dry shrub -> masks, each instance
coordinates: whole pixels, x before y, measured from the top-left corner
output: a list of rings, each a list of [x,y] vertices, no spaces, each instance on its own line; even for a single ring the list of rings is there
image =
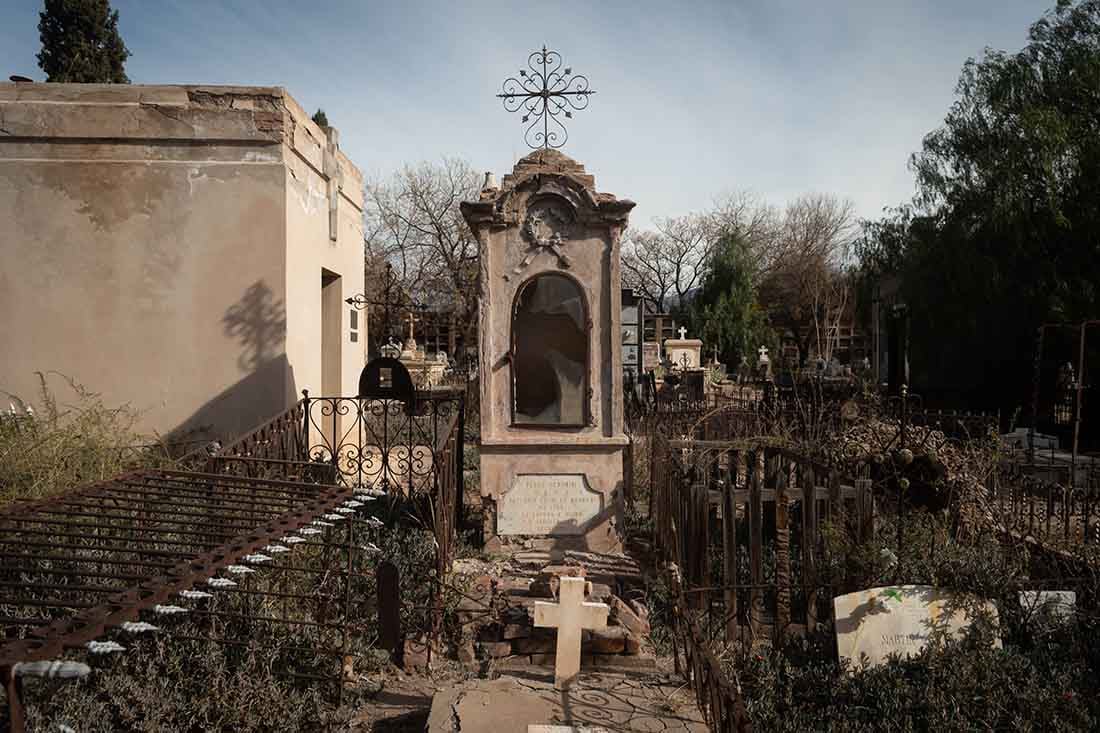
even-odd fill
[[[139,413],[128,406],[107,407],[98,394],[90,391],[71,378],[51,372],[63,382],[67,393],[65,403],[59,401],[46,374],[39,372],[40,391],[36,403],[30,405],[17,396],[4,392],[10,400],[9,410],[0,416],[0,504],[19,499],[35,499],[63,492],[78,486],[110,478],[130,469],[163,463],[165,451],[133,447],[154,442],[147,436],[142,436],[135,428]]]

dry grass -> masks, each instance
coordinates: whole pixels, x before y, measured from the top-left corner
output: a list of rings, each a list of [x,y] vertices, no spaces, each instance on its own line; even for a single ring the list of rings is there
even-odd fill
[[[9,409],[0,415],[0,505],[14,500],[40,498],[63,492],[78,486],[106,479],[130,469],[165,464],[167,451],[154,437],[141,435],[135,427],[140,414],[127,405],[112,408],[104,404],[99,394],[89,391],[73,379],[53,372],[46,374],[39,372],[39,394],[34,402],[27,402],[19,396],[1,392],[10,399]],[[63,382],[64,396],[60,401],[50,385]]]

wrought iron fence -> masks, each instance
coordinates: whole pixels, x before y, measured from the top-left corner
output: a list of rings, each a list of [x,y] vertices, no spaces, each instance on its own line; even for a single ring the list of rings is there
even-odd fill
[[[674,570],[670,578],[674,596],[679,600],[673,605],[674,647],[673,651],[675,670],[686,677],[695,695],[697,704],[710,730],[716,733],[751,733],[752,728],[739,684],[733,671],[718,660],[712,651],[713,647],[700,628],[695,615],[689,608],[689,603],[683,594],[678,575]]]
[[[11,729],[23,731],[22,685],[27,675],[58,667],[35,665],[118,651],[138,643],[142,633],[236,647],[264,640],[281,654],[280,670],[291,676],[330,683],[338,699],[346,666],[376,642],[375,574],[359,572],[364,559],[381,552],[379,532],[385,524],[371,508],[384,503],[392,515],[399,504],[415,526],[430,531],[435,550],[417,577],[427,578],[425,601],[413,610],[408,632],[425,632],[430,647],[439,638],[450,590],[444,581],[454,556],[462,472],[464,395],[438,390],[419,394],[412,406],[392,400],[305,397],[287,411],[212,454],[205,446],[184,457],[183,464],[200,470],[139,471],[42,501],[13,503],[0,510],[0,543],[5,561],[0,566],[0,629],[0,676],[8,694]]]
[[[709,624],[723,629],[727,641],[751,640],[816,629],[820,619],[828,618],[832,581],[818,572],[826,560],[824,531],[827,523],[843,526],[858,539],[868,539],[874,530],[874,501],[869,478],[853,479],[787,449],[751,441],[670,441],[669,468],[663,484],[654,488],[653,513],[657,544],[663,555],[681,569],[688,605],[706,612]]]
[[[334,465],[342,481],[352,485],[373,487],[387,493],[394,492],[409,496],[426,493],[433,489],[441,458],[436,454],[454,430],[463,431],[464,394],[456,390],[417,391],[415,400],[409,403],[393,399],[373,399],[354,397],[307,397],[304,401],[304,442],[309,460]]]
[[[1007,457],[998,463],[987,488],[988,510],[994,520],[1014,536],[1055,548],[1068,548],[1100,544],[1100,465],[1093,459],[1079,467],[1026,464]],[[1071,480],[1070,472],[1077,474]]]

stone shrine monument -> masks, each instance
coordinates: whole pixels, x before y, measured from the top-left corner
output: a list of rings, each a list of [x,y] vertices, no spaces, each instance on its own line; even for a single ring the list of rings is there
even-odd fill
[[[701,357],[703,342],[694,338],[690,339],[686,338],[686,328],[680,327],[679,332],[680,339],[667,339],[664,343],[665,354],[674,368],[693,369],[699,368],[702,364]]]
[[[489,176],[479,201],[462,203],[462,211],[480,246],[479,354],[481,382],[481,490],[486,509],[486,547],[499,550],[518,541],[543,549],[619,550],[621,544],[615,526],[623,489],[623,456],[628,441],[623,432],[623,404],[620,289],[620,238],[634,203],[596,190],[594,178],[579,164],[555,149],[543,148],[525,156],[496,188]]]

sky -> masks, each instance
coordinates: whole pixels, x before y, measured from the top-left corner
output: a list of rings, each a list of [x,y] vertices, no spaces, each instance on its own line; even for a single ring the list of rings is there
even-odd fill
[[[456,156],[500,178],[527,151],[519,115],[506,112],[496,97],[505,78],[525,68],[529,54],[545,44],[561,53],[567,66],[588,77],[595,92],[588,108],[567,121],[569,139],[563,150],[596,176],[597,188],[637,202],[631,223],[646,228],[656,219],[705,210],[724,193],[747,191],[777,205],[809,191],[851,199],[859,216],[873,219],[914,195],[908,159],[949,110],[962,64],[988,47],[1015,52],[1026,43],[1028,28],[1055,0],[731,0],[708,2],[588,0],[584,2],[392,2],[248,0],[113,0],[124,40],[133,54],[125,68],[133,83],[282,85],[310,112],[321,106],[340,133],[341,146],[371,180],[380,180],[407,164]],[[44,80],[37,66],[39,0],[0,0],[0,79],[14,73]]]

